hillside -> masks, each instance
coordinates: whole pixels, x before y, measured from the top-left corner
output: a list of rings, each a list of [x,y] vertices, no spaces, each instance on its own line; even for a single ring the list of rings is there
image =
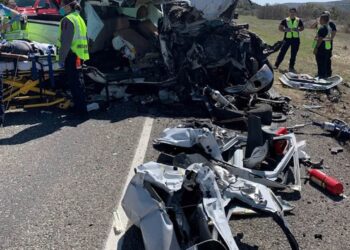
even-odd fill
[[[312,2],[313,4],[317,4],[329,7],[329,8],[334,7],[336,7],[343,10],[349,10],[350,12],[350,0],[342,0],[340,1],[319,2]],[[286,5],[291,8],[291,7],[295,7],[296,8],[306,3],[294,3],[290,2],[292,3],[288,3],[284,4]]]

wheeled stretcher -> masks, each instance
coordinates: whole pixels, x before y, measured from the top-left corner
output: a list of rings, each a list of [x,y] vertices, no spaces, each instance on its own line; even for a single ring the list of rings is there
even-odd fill
[[[26,109],[31,108],[55,106],[65,109],[70,106],[70,101],[65,97],[57,93],[55,89],[55,78],[63,74],[64,72],[55,61],[50,52],[46,55],[32,55],[28,56],[6,53],[0,53],[0,72],[2,75],[2,83],[3,87],[2,100],[5,110],[8,110],[22,108]]]

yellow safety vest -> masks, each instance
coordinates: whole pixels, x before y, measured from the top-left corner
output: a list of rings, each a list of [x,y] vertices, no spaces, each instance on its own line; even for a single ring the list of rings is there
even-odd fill
[[[299,25],[299,20],[300,20],[297,16],[294,21],[293,23],[290,17],[288,17],[286,18],[287,26],[290,29],[297,29]],[[299,38],[299,31],[289,31],[287,32],[286,33],[286,38]]]
[[[325,43],[325,48],[326,50],[330,50],[332,47],[332,37],[331,39],[332,30],[328,23],[327,26],[326,24],[328,32],[326,37],[322,39]],[[312,48],[316,48],[318,39],[318,32],[320,28],[318,30],[317,28],[316,35],[312,44]]]
[[[8,30],[5,31],[4,38],[9,41],[13,40],[26,39],[28,38],[27,25],[27,24],[26,20],[20,20],[12,23],[8,29]],[[4,23],[8,23],[10,20],[10,18],[6,17],[3,19]]]
[[[73,12],[64,17],[66,18],[73,23],[74,29],[74,33],[73,40],[71,45],[71,49],[80,59],[85,60],[85,61],[89,59],[88,47],[87,30],[86,24],[79,14],[78,12]],[[59,26],[58,43],[57,45],[59,49],[61,46],[61,34],[62,19]],[[57,55],[57,60],[59,60],[59,52]]]

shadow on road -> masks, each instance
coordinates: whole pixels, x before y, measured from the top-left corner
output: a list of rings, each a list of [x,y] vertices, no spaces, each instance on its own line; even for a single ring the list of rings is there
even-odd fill
[[[87,118],[80,118],[73,114],[66,111],[56,109],[38,110],[31,110],[24,112],[15,112],[7,113],[5,119],[4,128],[0,128],[0,141],[0,145],[13,145],[22,144],[51,134],[59,130],[64,127],[75,127],[89,120],[105,120],[114,123],[130,118],[141,116],[163,117],[176,118],[187,118],[191,117],[202,118],[207,118],[207,113],[201,106],[191,105],[193,106],[179,105],[175,105],[169,106],[156,103],[145,105],[138,104],[134,102],[126,102],[122,103],[113,103],[108,110],[100,110],[91,112]],[[11,134],[11,127],[21,126],[25,127],[15,134],[6,137],[6,129],[10,129],[8,134]]]
[[[122,238],[123,239],[119,240],[118,245],[116,250],[135,250],[133,249],[143,250],[145,249],[143,244],[142,235],[140,229],[135,226],[131,226],[125,233]]]
[[[343,200],[344,198],[345,197],[333,195],[328,192],[328,191],[321,187],[311,181],[309,181],[309,185],[316,189],[317,190],[325,196],[332,200],[336,202],[339,202]]]
[[[5,126],[12,126],[25,125],[25,128],[19,132],[7,138],[6,135],[2,130],[2,135],[0,139],[0,145],[11,145],[22,144],[32,140],[46,136],[55,132],[64,126],[75,127],[87,120],[85,119],[78,119],[73,117],[67,116],[62,117],[62,115],[54,113],[49,114],[47,113],[41,113],[37,111],[32,112],[18,113],[10,113],[6,115],[6,121]],[[5,128],[0,128],[1,129],[6,131]]]
[[[134,249],[140,250],[144,250],[145,248],[142,239],[142,234],[140,230],[140,229],[135,226],[131,226],[126,232],[122,238],[122,239],[118,241],[119,244],[116,249],[117,250],[136,250]],[[237,234],[234,238],[240,250],[257,250],[260,248],[257,246],[252,246],[246,243],[242,242],[243,236],[243,234]]]

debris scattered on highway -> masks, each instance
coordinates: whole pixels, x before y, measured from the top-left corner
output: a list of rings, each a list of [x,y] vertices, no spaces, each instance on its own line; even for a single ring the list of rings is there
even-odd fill
[[[175,166],[171,166],[153,162],[145,163],[135,169],[136,174],[132,179],[123,198],[122,203],[124,209],[131,222],[140,227],[142,232],[145,249],[194,249],[208,240],[217,242],[219,249],[238,249],[229,225],[229,221],[234,208],[244,205],[256,211],[260,211],[271,216],[284,232],[292,249],[299,249],[298,244],[283,216],[284,212],[292,210],[293,206],[275,196],[271,190],[263,185],[240,178],[231,173],[230,169],[211,164],[202,155],[182,155]]]
[[[321,241],[323,237],[322,234],[316,234],[314,235],[315,239],[320,239]]]
[[[311,77],[310,75],[306,74],[297,74],[290,72],[284,74],[280,77],[280,81],[285,85],[289,87],[298,89],[307,90],[323,91],[328,90],[337,86],[342,83],[343,79],[342,77],[338,75],[332,76],[326,79],[322,79],[315,77]]]
[[[308,109],[320,109],[324,107],[320,105],[319,105],[303,105],[303,108]]]
[[[231,217],[235,215],[267,214],[273,217],[286,235],[292,249],[299,249],[298,244],[284,218],[284,213],[292,210],[294,206],[276,195],[277,192],[301,192],[301,162],[306,166],[310,181],[320,185],[334,195],[343,194],[343,187],[341,183],[318,170],[324,168],[323,161],[313,162],[304,150],[306,142],[297,140],[294,131],[309,126],[317,126],[339,138],[347,137],[346,124],[336,120],[329,122],[319,122],[311,121],[289,127],[271,128],[272,122],[284,122],[293,111],[293,107],[289,104],[291,98],[279,94],[270,86],[273,81],[273,72],[267,59],[268,55],[279,49],[280,43],[269,47],[257,36],[249,31],[246,26],[213,18],[217,14],[202,12],[183,3],[175,3],[164,6],[164,17],[155,36],[160,45],[151,51],[144,50],[141,54],[130,54],[132,41],[121,33],[114,45],[121,44],[120,39],[126,40],[121,51],[130,62],[130,69],[137,77],[112,81],[111,86],[126,86],[125,93],[131,93],[136,90],[135,100],[144,104],[160,101],[165,104],[190,101],[203,104],[208,112],[212,122],[188,121],[176,127],[166,128],[154,142],[153,147],[171,159],[172,163],[149,162],[135,168],[135,175],[130,182],[122,201],[123,208],[131,222],[141,228],[145,249],[195,249],[206,246],[212,249],[239,249],[228,223]],[[339,75],[326,80],[313,78],[307,75],[299,75],[288,73],[281,77],[282,84],[299,89],[323,91],[334,88],[343,81]],[[311,110],[325,108],[312,98],[310,104],[302,107]],[[153,93],[140,93],[140,85],[142,90],[153,89]],[[127,19],[118,20],[129,28]],[[232,130],[237,127],[248,133]],[[129,46],[129,53],[124,47]],[[159,70],[167,73],[159,74]]]
[[[86,74],[91,80],[101,84],[107,84],[111,97],[118,99],[127,94],[138,96],[146,96],[139,102],[146,104],[158,101],[167,104],[191,100],[204,103],[213,119],[218,122],[226,124],[231,124],[239,120],[244,122],[249,114],[254,114],[262,118],[263,124],[271,124],[272,111],[277,112],[286,112],[286,100],[282,100],[283,97],[269,98],[265,93],[271,88],[274,78],[272,68],[267,59],[269,55],[279,50],[281,41],[271,46],[266,44],[255,34],[248,30],[248,25],[241,25],[234,22],[227,22],[221,18],[212,18],[219,12],[204,7],[203,12],[184,2],[174,2],[164,4],[163,13],[157,28],[151,22],[141,27],[134,27],[126,15],[117,17],[117,29],[113,43],[113,47],[121,56],[120,61],[124,62],[122,72],[105,72],[98,61]],[[229,3],[230,8],[235,8],[239,1],[219,1],[220,10]],[[189,1],[202,9],[205,4],[212,4],[207,2]],[[280,115],[274,119],[285,120],[286,116]],[[219,92],[223,98],[215,99]],[[225,99],[226,104],[219,103]]]
[[[188,105],[197,105],[205,109],[212,122],[188,121],[176,127],[166,128],[154,141],[154,147],[173,161],[168,164],[153,161],[137,166],[122,201],[122,205],[130,221],[141,229],[145,248],[171,250],[220,249],[239,250],[229,222],[234,215],[269,215],[281,227],[292,249],[300,249],[284,215],[296,207],[278,195],[285,192],[302,192],[301,162],[305,167],[309,180],[335,196],[343,195],[344,188],[341,182],[317,169],[325,169],[323,158],[320,162],[312,161],[305,150],[306,142],[297,138],[294,132],[308,126],[316,126],[340,141],[350,140],[350,126],[343,120],[335,119],[323,122],[309,120],[293,126],[273,127],[272,123],[285,122],[292,115],[294,110],[300,108],[317,114],[317,109],[325,110],[329,102],[335,103],[341,101],[341,93],[337,87],[343,82],[342,77],[337,75],[326,79],[319,79],[306,74],[285,73],[279,78],[283,85],[296,89],[309,90],[305,94],[309,104],[294,108],[290,103],[291,97],[280,95],[273,87],[274,73],[267,57],[280,49],[282,43],[278,41],[272,45],[266,44],[260,37],[249,30],[249,24],[237,24],[231,16],[239,1],[235,0],[209,1],[205,0],[169,1],[159,9],[152,5],[143,10],[135,1],[116,0],[115,4],[126,6],[123,15],[114,16],[116,32],[108,32],[110,50],[101,49],[102,59],[108,55],[115,54],[112,61],[118,61],[111,69],[99,59],[91,58],[91,65],[84,65],[83,70],[90,88],[93,102],[87,105],[87,111],[99,110],[104,107],[100,100],[132,100],[143,105],[158,103],[168,105],[182,102],[185,109]],[[42,61],[28,60],[18,62],[19,70],[25,70],[30,83],[31,68],[39,66],[52,75],[44,79],[46,84],[63,75],[63,71],[54,63],[54,69],[44,65],[51,56],[51,47],[46,46],[50,57],[41,57]],[[103,37],[104,20],[87,1],[86,9],[87,21],[96,21],[96,29],[87,29],[94,37],[91,42],[92,50],[105,42]],[[7,82],[11,83],[16,64],[12,63],[13,55],[7,55],[11,62],[2,62],[0,66],[7,72]],[[156,20],[137,20],[136,15],[149,15],[148,11],[158,14]],[[39,94],[46,93],[38,76],[34,90]],[[329,150],[335,155],[343,151],[343,147],[333,147]],[[139,8],[132,18],[125,13]],[[316,239],[322,239],[322,234],[315,234]],[[63,106],[67,109],[70,104],[65,102]],[[64,93],[64,99],[69,98],[69,94]],[[5,89],[7,94],[13,93]]]
[[[325,131],[329,132],[336,138],[341,141],[345,141],[350,140],[350,127],[346,122],[339,119],[335,119],[330,122],[313,122],[313,125],[317,126],[321,128]]]
[[[141,229],[146,250],[156,247],[163,249],[192,249],[208,240],[217,242],[230,249],[238,249],[228,223],[232,215],[253,214],[260,213],[269,214],[282,229],[285,234],[292,249],[299,249],[298,244],[284,218],[284,212],[293,210],[294,206],[276,196],[272,190],[293,190],[298,192],[301,190],[300,161],[309,159],[308,155],[304,152],[305,142],[298,142],[293,133],[284,133],[277,136],[276,131],[266,128],[262,130],[261,119],[255,116],[248,116],[248,134],[244,135],[228,129],[206,123],[194,122],[182,124],[177,127],[165,129],[158,139],[154,139],[154,147],[163,153],[173,158],[173,165],[168,165],[152,162],[146,163],[136,168],[135,174],[128,187],[122,202],[124,210],[131,221]],[[159,225],[156,229],[153,224]]]
[[[217,164],[225,166],[233,167],[233,171],[237,176],[273,187],[286,188],[286,185],[295,190],[301,190],[299,159],[307,159],[310,157],[302,150],[305,146],[305,142],[297,142],[293,133],[277,136],[274,132],[261,129],[261,123],[259,118],[250,116],[248,120],[248,136],[235,133],[231,133],[216,126],[211,128],[198,126],[192,127],[170,128],[164,130],[160,137],[154,141],[155,148],[163,152],[168,153],[168,146],[185,149],[194,153],[201,149],[203,153]],[[294,181],[287,184],[288,176],[292,173]],[[293,164],[288,163],[293,159]],[[290,167],[292,171],[287,171]]]
[[[341,152],[343,152],[343,148],[341,147],[333,147],[331,148],[330,149],[330,150],[332,154],[337,154]]]
[[[312,169],[322,169],[327,168],[324,165],[324,161],[322,158],[320,161],[316,162],[309,160],[311,159],[305,159],[307,160],[302,160],[302,163],[306,166]]]
[[[316,126],[327,132],[330,132],[332,136],[339,140],[340,141],[346,141],[350,140],[350,127],[345,121],[338,119],[334,119],[330,122],[320,122],[314,121],[303,124],[299,124],[284,128],[288,131],[293,131],[309,126]]]
[[[96,110],[98,110],[100,107],[98,103],[94,102],[87,105],[87,111],[90,112]]]

